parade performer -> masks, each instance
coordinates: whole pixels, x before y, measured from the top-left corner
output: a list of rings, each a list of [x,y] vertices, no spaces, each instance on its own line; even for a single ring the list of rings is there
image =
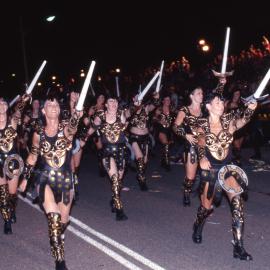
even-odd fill
[[[223,188],[229,200],[231,209],[232,217],[233,245],[234,245],[233,256],[242,260],[252,260],[252,256],[245,251],[243,244],[244,214],[243,209],[243,200],[240,193],[246,189],[247,184],[245,172],[239,167],[234,165],[229,165],[231,161],[231,149],[234,133],[248,123],[257,105],[256,100],[247,106],[243,113],[243,117],[240,118],[232,113],[224,113],[224,98],[218,93],[210,93],[207,97],[205,103],[209,116],[199,120],[198,137],[198,154],[200,162],[201,174],[201,204],[198,209],[197,216],[193,228],[193,233],[192,238],[195,243],[202,243],[202,232],[204,224],[207,218],[213,212],[213,200],[219,198]]]
[[[15,112],[11,115],[9,115],[8,108],[8,103],[2,98],[0,98],[0,209],[2,216],[4,220],[4,234],[12,234],[12,230],[11,223],[16,223],[16,216],[15,211],[17,203],[17,189],[18,185],[19,177],[22,172],[23,168],[23,161],[21,157],[17,154],[16,149],[15,140],[17,136],[17,128],[19,123],[20,123],[23,110],[25,108],[26,104],[29,99],[29,95],[25,95],[21,97],[21,98],[17,104],[16,103]]]
[[[137,178],[141,191],[147,191],[148,189],[146,182],[146,178],[145,173],[148,160],[149,148],[150,143],[151,143],[149,135],[149,130],[150,120],[149,113],[153,111],[159,104],[159,93],[154,93],[153,100],[148,104],[144,104],[136,99],[137,97],[134,98],[134,107],[131,108],[130,112],[131,116],[129,119],[130,128],[129,141],[135,154],[136,162],[137,174]]]
[[[190,106],[183,106],[179,111],[174,123],[173,128],[174,132],[179,136],[183,137],[185,141],[184,144],[184,157],[185,171],[186,175],[183,184],[183,206],[190,206],[190,195],[195,178],[198,165],[197,153],[197,149],[196,145],[197,141],[198,117],[202,117],[202,112],[201,107],[203,100],[203,91],[201,87],[196,87],[191,90],[189,96],[190,102]]]
[[[28,179],[29,179],[39,157],[42,158],[38,164],[39,176],[37,181],[39,196],[39,200],[43,207],[48,220],[49,234],[51,248],[52,254],[55,259],[56,269],[67,269],[65,264],[64,255],[64,242],[63,235],[69,221],[69,214],[74,194],[73,182],[70,165],[71,155],[72,141],[77,129],[77,126],[82,112],[74,111],[68,122],[59,120],[60,108],[58,101],[54,98],[46,100],[42,112],[45,118],[45,125],[40,127],[33,135],[32,146],[25,165],[24,174],[24,179],[19,187],[24,190]],[[75,104],[77,96],[71,95],[71,103]]]
[[[161,166],[165,168],[168,172],[171,169],[169,157],[169,146],[172,141],[171,127],[173,123],[175,115],[175,111],[174,110],[171,106],[171,99],[169,94],[164,94],[162,98],[162,105],[155,110],[155,114],[153,120],[155,121],[156,125],[156,131],[158,138],[158,139],[162,146],[162,151]]]
[[[92,134],[94,130],[98,130],[101,134],[102,150],[102,159],[103,165],[110,179],[112,191],[112,199],[110,203],[112,208],[112,212],[116,212],[116,219],[117,221],[128,219],[123,210],[123,206],[120,195],[122,187],[123,177],[126,164],[127,166],[126,145],[126,140],[124,132],[127,127],[126,117],[124,111],[120,111],[118,108],[118,102],[116,96],[109,96],[105,103],[105,111],[100,111],[96,116],[94,120],[92,131],[89,128],[89,134]]]

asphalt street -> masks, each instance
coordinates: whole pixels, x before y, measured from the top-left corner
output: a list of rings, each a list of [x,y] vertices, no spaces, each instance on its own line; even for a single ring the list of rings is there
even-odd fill
[[[106,177],[101,178],[98,174],[96,157],[93,152],[86,152],[82,161],[80,175],[80,198],[72,208],[71,217],[71,223],[66,233],[65,252],[67,265],[70,270],[119,270],[130,269],[185,270],[198,269],[203,270],[222,269],[226,270],[235,269],[239,270],[254,269],[262,270],[270,269],[270,231],[269,227],[270,217],[270,184],[269,147],[264,147],[263,152],[263,157],[266,162],[264,166],[256,166],[248,161],[248,157],[252,154],[250,149],[244,149],[244,160],[243,164],[249,177],[249,194],[248,199],[245,203],[245,232],[244,241],[246,250],[252,254],[254,260],[250,262],[241,261],[233,258],[232,253],[232,246],[231,217],[229,205],[225,197],[220,205],[208,219],[203,232],[203,243],[198,245],[192,242],[192,227],[199,204],[197,193],[193,193],[191,207],[182,207],[182,192],[181,187],[184,176],[184,169],[182,164],[172,164],[172,172],[167,172],[160,167],[158,150],[152,158],[147,171],[149,192],[141,192],[137,184],[135,172],[131,169],[126,173],[122,195],[125,211],[129,219],[125,221],[115,221],[115,214],[110,212],[109,202],[111,194],[109,181]],[[45,216],[36,205],[31,204],[31,198],[19,199],[17,211],[17,223],[13,225],[13,235],[0,235],[1,270],[45,270],[54,269],[54,261],[50,254],[47,224]]]

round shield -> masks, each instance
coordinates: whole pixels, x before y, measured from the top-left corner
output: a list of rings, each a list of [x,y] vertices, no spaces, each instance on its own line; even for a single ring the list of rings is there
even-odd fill
[[[19,176],[23,171],[24,167],[24,163],[21,157],[17,154],[13,154],[9,156],[8,156],[5,161],[4,163],[3,170],[4,174],[10,178],[11,179],[15,176]]]
[[[240,194],[245,191],[245,190],[248,185],[248,178],[245,172],[239,167],[235,165],[230,164],[225,166],[224,166],[219,170],[218,175],[218,180],[221,187],[227,192],[236,194]]]

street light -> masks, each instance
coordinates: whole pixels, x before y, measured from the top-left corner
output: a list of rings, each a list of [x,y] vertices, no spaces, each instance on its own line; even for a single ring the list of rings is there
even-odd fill
[[[49,22],[55,21],[53,20],[57,17],[53,16],[50,16],[45,19]]]
[[[205,45],[203,46],[202,47],[202,51],[204,52],[208,52],[210,49],[209,45]]]
[[[206,41],[204,39],[200,39],[199,41],[199,45],[205,45]]]
[[[83,69],[82,68],[80,75],[80,77],[85,77],[85,74]]]

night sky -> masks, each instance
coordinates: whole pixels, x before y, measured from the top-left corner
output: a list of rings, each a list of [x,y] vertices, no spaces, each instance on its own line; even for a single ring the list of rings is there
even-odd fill
[[[1,36],[1,50],[0,80],[9,81],[10,73],[16,73],[16,82],[24,82],[24,72],[21,34],[24,33],[25,48],[30,80],[44,58],[48,60],[47,75],[57,74],[64,80],[70,76],[79,73],[80,69],[88,67],[91,60],[95,59],[97,63],[96,74],[106,72],[111,68],[120,67],[124,73],[135,73],[149,66],[158,66],[162,59],[169,61],[186,56],[194,66],[203,60],[196,46],[199,38],[204,38],[210,43],[212,50],[208,57],[210,58],[218,53],[222,53],[226,26],[231,26],[231,34],[230,53],[237,53],[242,49],[247,49],[251,43],[260,47],[263,34],[270,39],[270,21],[267,9],[257,1],[251,4],[241,4],[237,0],[238,6],[229,2],[216,1],[212,4],[194,1],[163,1],[159,3],[146,1],[74,1],[68,4],[63,1],[39,1],[31,6],[29,2],[19,5],[13,2],[8,9],[1,9],[0,24]],[[56,15],[56,20],[49,24],[45,19],[47,15]],[[22,17],[22,24],[19,23]]]

